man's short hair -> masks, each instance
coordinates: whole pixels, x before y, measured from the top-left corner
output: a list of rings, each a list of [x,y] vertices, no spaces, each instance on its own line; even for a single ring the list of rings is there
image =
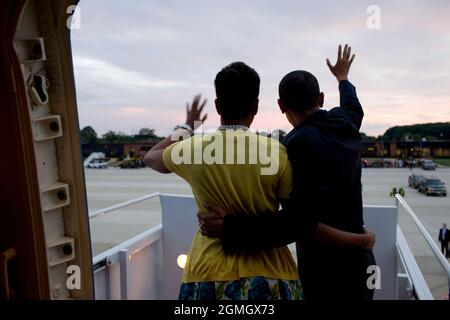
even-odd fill
[[[279,85],[279,97],[285,106],[294,111],[300,112],[309,110],[314,107],[320,92],[319,84],[315,76],[307,71],[297,70],[298,71],[293,71],[284,76]]]
[[[215,84],[216,96],[220,103],[222,116],[227,119],[237,119],[244,118],[250,115],[253,106],[259,95],[260,83],[260,78],[257,72],[246,64],[242,62],[233,62],[221,70],[216,76],[214,84]]]

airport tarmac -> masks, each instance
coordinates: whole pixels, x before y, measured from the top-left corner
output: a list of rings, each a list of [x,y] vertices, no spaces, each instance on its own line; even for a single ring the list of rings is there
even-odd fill
[[[365,205],[395,205],[395,199],[389,195],[393,187],[406,189],[405,199],[420,219],[430,234],[437,242],[438,232],[444,221],[450,226],[450,196],[445,197],[425,196],[408,186],[408,176],[413,172],[438,177],[450,186],[450,168],[440,168],[435,171],[430,171],[388,168],[384,169],[363,168],[363,200]],[[189,185],[181,179],[173,174],[166,175],[160,174],[150,169],[128,169],[108,168],[107,170],[95,169],[85,169],[88,204],[90,212],[141,196],[156,192],[180,194],[191,194]],[[95,255],[114,246],[127,239],[161,223],[160,207],[158,197],[99,217],[91,219],[91,239],[93,246],[93,254]],[[436,299],[442,299],[448,294],[447,283],[445,275],[437,261],[432,258],[432,252],[410,218],[404,211],[399,210],[399,223]]]

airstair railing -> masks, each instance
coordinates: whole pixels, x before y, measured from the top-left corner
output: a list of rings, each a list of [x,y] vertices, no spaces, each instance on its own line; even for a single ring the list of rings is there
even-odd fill
[[[149,199],[154,198],[160,195],[159,191],[158,193],[154,193],[143,196],[127,201],[105,208],[89,213],[89,218],[92,219],[103,215],[117,210],[132,205],[145,201]]]
[[[397,208],[399,204],[405,209],[406,213],[410,216],[423,237],[424,237],[428,245],[437,259],[446,274],[448,282],[449,294],[450,299],[450,264],[426,229],[420,220],[411,208],[400,194],[396,194]]]

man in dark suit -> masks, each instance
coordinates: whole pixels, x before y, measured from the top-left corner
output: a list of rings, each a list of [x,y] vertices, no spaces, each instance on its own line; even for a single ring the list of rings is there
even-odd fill
[[[450,231],[448,228],[447,230],[447,225],[448,224],[444,223],[442,228],[439,231],[439,236],[438,240],[441,244],[441,248],[442,252],[446,258],[449,258],[450,256],[449,249],[450,235]]]
[[[347,79],[348,73],[354,58],[351,54],[351,48],[346,45],[343,51],[339,45],[337,62],[333,67],[327,58],[327,65],[339,82],[340,106],[329,111],[321,110],[324,102],[324,94],[320,92],[317,79],[307,71],[294,71],[284,77],[279,86],[279,104],[280,108],[294,128],[286,137],[284,141],[292,165],[294,182],[289,201],[277,215],[258,217],[228,214],[222,209],[215,206],[208,206],[209,212],[199,212],[199,221],[204,234],[221,237],[224,250],[250,250],[280,246],[297,241],[297,251],[299,262],[299,273],[304,288],[305,298],[311,300],[334,299],[369,300],[373,297],[373,287],[368,284],[368,267],[376,264],[372,251],[354,247],[338,247],[325,242],[322,236],[318,222],[349,232],[363,234],[364,230],[362,206],[360,145],[361,139],[359,131],[363,117],[363,111],[356,94],[355,88]]]

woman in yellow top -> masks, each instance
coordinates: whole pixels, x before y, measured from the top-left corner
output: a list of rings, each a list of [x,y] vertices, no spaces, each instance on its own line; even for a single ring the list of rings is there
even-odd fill
[[[257,112],[260,80],[256,71],[242,62],[235,62],[222,69],[217,75],[215,80],[216,98],[215,103],[217,111],[221,118],[221,126],[214,132],[193,136],[192,129],[196,121],[203,122],[206,118],[202,113],[206,100],[201,103],[200,95],[196,96],[191,106],[187,108],[187,125],[178,126],[172,135],[161,142],[146,154],[144,161],[146,165],[162,173],[175,173],[187,181],[191,187],[198,207],[201,212],[205,203],[219,205],[231,212],[252,215],[257,213],[276,214],[279,208],[280,200],[288,197],[292,184],[292,173],[285,148],[276,140],[252,132],[248,130]],[[302,291],[296,265],[287,247],[248,252],[232,253],[228,254],[223,251],[219,238],[209,238],[198,231],[192,242],[184,272],[179,298],[201,300],[232,299],[239,300],[302,299]],[[181,141],[177,142],[181,136],[185,138]]]

